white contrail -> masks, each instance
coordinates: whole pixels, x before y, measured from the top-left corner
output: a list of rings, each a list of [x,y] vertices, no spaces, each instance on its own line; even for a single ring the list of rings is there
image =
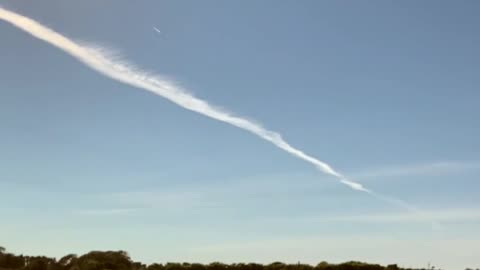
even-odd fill
[[[160,34],[162,33],[158,28],[154,27],[153,26],[153,30]]]
[[[324,173],[334,176],[342,183],[355,190],[371,193],[371,191],[363,186],[359,183],[349,180],[344,176],[335,170],[329,165],[293,147],[282,138],[280,134],[269,130],[254,122],[244,118],[236,116],[230,113],[212,106],[205,101],[195,97],[186,91],[159,77],[152,76],[141,70],[127,63],[112,59],[104,51],[81,45],[27,17],[18,14],[0,7],[0,19],[5,21],[37,38],[46,42],[56,47],[69,54],[89,67],[110,78],[129,85],[152,92],[169,100],[184,108],[232,125],[248,131],[273,144],[283,150],[299,158],[312,164]]]

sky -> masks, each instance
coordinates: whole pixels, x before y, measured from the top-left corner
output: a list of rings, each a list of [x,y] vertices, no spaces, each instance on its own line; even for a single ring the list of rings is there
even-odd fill
[[[340,184],[336,179],[243,130],[184,109],[159,96],[107,78],[54,47],[0,20],[0,244],[12,252],[54,256],[98,250],[126,250],[135,259],[148,263],[173,261],[222,262],[339,262],[354,260],[425,268],[428,263],[446,269],[480,268],[480,198],[480,146],[479,139],[480,62],[478,29],[480,4],[474,1],[202,1],[52,1],[0,0],[0,6],[35,20],[80,43],[107,50],[113,58],[126,60],[151,73],[159,74],[214,105],[257,122],[281,135],[292,145],[329,164],[346,176],[378,193],[402,200],[420,210],[412,211]]]

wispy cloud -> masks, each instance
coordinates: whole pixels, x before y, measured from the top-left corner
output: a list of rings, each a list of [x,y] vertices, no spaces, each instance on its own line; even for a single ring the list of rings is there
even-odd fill
[[[159,191],[143,191],[123,192],[99,195],[101,196],[98,198],[108,203],[112,203],[118,205],[122,205],[139,209],[151,209],[168,211],[173,210],[178,210],[189,209],[200,206],[208,205],[211,201],[207,197],[212,194],[194,190],[189,191],[181,190],[163,190]]]
[[[242,207],[245,211],[253,207],[258,210],[263,211],[260,205],[266,197],[270,202],[275,201],[286,203],[284,197],[296,194],[305,199],[305,189],[301,188],[294,190],[275,189],[274,185],[255,186],[255,179],[249,182],[254,186],[245,183],[249,181],[235,181],[233,185],[192,186],[159,190],[118,192],[114,193],[96,194],[93,200],[98,201],[103,205],[111,205],[116,206],[110,211],[105,211],[105,214],[122,214],[141,211],[153,211],[167,213],[189,211],[194,211],[207,214],[216,213],[222,215],[229,211],[229,207]],[[449,223],[473,221],[480,221],[480,208],[473,205],[468,207],[427,209],[408,211],[384,211],[360,214],[354,210],[336,210],[336,215],[333,211],[328,211],[328,207],[321,211],[299,211],[294,217],[290,215],[286,216],[281,212],[274,213],[261,217],[256,216],[252,222],[278,222],[284,224],[292,222],[304,222],[313,224],[330,223],[414,223],[445,222]],[[334,202],[336,197],[326,195],[316,199],[317,203],[329,205]],[[86,214],[102,214],[103,209]],[[308,184],[303,188],[309,188]]]
[[[75,214],[91,216],[103,216],[122,215],[126,215],[136,213],[140,211],[145,210],[144,208],[105,208],[101,209],[85,209],[77,210],[73,211],[74,213]]]
[[[290,144],[278,133],[267,129],[260,124],[246,118],[240,117],[219,108],[210,104],[206,101],[193,96],[192,94],[169,81],[158,76],[154,76],[144,71],[125,61],[121,61],[117,58],[113,58],[110,52],[103,49],[96,49],[80,44],[45,26],[29,18],[8,10],[0,8],[0,19],[5,21],[37,38],[46,42],[70,55],[87,66],[105,76],[122,83],[151,92],[168,100],[186,109],[239,128],[249,132],[269,142],[286,152],[302,160],[311,164],[321,171],[334,177],[342,183],[355,190],[372,193],[369,189],[365,188],[361,184],[348,179],[328,164],[296,148]]]
[[[389,177],[407,176],[416,175],[443,175],[464,172],[469,171],[480,170],[480,161],[442,161],[440,162],[436,162],[417,164],[398,166],[389,166],[382,168],[372,169],[364,171],[354,172],[349,174],[356,178],[366,180],[379,179]]]
[[[392,212],[375,214],[359,215],[332,216],[330,217],[320,218],[319,221],[338,222],[347,222],[378,223],[387,223],[392,222],[396,223],[401,222],[428,222],[432,220],[440,222],[453,222],[476,221],[480,221],[480,208],[460,208],[458,209],[448,209],[424,210],[419,214],[414,212],[390,213]]]

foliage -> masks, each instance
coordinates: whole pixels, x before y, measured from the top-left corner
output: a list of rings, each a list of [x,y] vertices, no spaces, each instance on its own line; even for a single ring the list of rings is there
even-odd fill
[[[80,256],[73,254],[69,254],[59,259],[44,257],[46,256],[32,256],[16,255],[9,253],[2,247],[0,247],[0,270],[406,270],[399,267],[395,264],[384,266],[353,261],[339,264],[331,264],[323,261],[315,266],[304,264],[287,264],[280,262],[274,262],[270,264],[264,265],[253,263],[246,263],[226,264],[219,262],[214,262],[209,264],[191,263],[174,263],[170,262],[165,264],[155,263],[148,265],[132,261],[127,252],[123,251],[93,251]]]

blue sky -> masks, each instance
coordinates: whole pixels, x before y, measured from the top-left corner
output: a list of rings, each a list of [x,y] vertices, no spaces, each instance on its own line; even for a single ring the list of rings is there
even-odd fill
[[[162,98],[106,78],[57,49],[0,21],[0,244],[15,252],[55,256],[98,249],[125,249],[137,261],[208,261],[306,262],[359,260],[382,263],[396,262],[405,266],[425,266],[429,262],[452,270],[479,266],[480,180],[480,128],[478,121],[480,96],[478,15],[480,4],[473,1],[334,2],[306,1],[162,1],[134,3],[127,1],[10,1],[0,1],[1,6],[29,17],[77,41],[107,48],[141,68],[164,76],[211,103],[256,121],[278,132],[293,145],[318,158],[371,189],[401,199],[421,209],[421,213],[410,212],[363,193],[353,191],[307,164],[242,130],[183,109]]]

